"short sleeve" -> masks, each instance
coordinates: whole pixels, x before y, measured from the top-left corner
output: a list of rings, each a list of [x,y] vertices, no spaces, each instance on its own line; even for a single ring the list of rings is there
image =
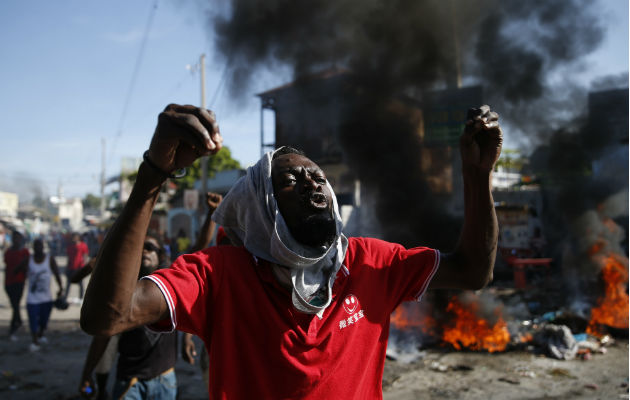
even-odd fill
[[[402,295],[402,301],[408,301],[413,300],[420,301],[428,287],[439,266],[440,254],[438,250],[425,247],[415,247],[417,248],[405,249],[403,248],[398,251],[393,259],[392,268],[393,273],[391,278],[395,285],[403,288]]]
[[[153,281],[161,291],[169,308],[170,320],[162,321],[151,325],[151,329],[161,331],[171,331],[176,329],[204,337],[208,326],[207,322],[211,315],[214,296],[217,292],[221,276],[221,254],[211,248],[192,254],[186,254],[178,257],[169,268],[161,269],[143,278]]]
[[[388,296],[394,303],[396,307],[400,302],[413,300],[420,301],[439,266],[440,254],[438,250],[426,247],[418,247],[407,249],[401,245],[374,239],[365,239],[364,246],[369,258],[376,268],[381,268],[381,275],[386,286]]]

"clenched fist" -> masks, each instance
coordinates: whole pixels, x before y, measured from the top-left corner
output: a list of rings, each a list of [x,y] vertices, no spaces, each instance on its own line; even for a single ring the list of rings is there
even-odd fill
[[[498,121],[499,115],[495,112],[491,111],[489,106],[484,105],[479,108],[472,108],[468,110],[468,117],[464,131],[460,139],[460,149],[462,157],[463,167],[465,169],[472,167],[488,172],[492,170],[501,153],[503,138],[501,129]]]
[[[224,197],[220,194],[212,192],[207,192],[206,195],[206,204],[208,207],[208,213],[211,214],[216,210],[222,201]]]
[[[214,113],[209,110],[187,105],[169,104],[158,118],[158,123],[147,154],[152,163],[158,168],[167,173],[171,174],[176,170],[190,166],[198,158],[210,154],[214,154],[222,148],[222,139]]]

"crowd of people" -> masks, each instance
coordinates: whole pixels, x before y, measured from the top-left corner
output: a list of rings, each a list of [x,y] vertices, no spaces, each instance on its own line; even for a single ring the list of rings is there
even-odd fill
[[[35,237],[28,241],[29,236],[23,229],[13,228],[10,234],[10,239],[5,242],[7,246],[3,252],[5,271],[5,291],[10,302],[12,315],[8,333],[9,340],[17,341],[16,333],[23,325],[20,309],[20,305],[26,289],[26,307],[30,331],[32,338],[29,350],[33,352],[39,351],[42,344],[48,343],[45,333],[53,307],[65,310],[68,306],[67,297],[70,290],[71,276],[84,266],[89,259],[90,250],[80,234],[74,233],[68,236],[69,240],[63,247],[66,251],[67,261],[65,268],[66,284],[64,289],[56,256],[58,256],[51,245],[51,241],[47,241],[41,236]],[[79,285],[79,296],[73,301],[80,304],[82,300],[84,289],[81,281],[76,281]],[[54,277],[57,287],[56,293],[51,290],[51,282]]]
[[[9,341],[18,342],[17,332],[23,325],[20,307],[26,288],[26,308],[32,340],[28,351],[37,352],[48,342],[45,333],[53,307],[64,310],[71,304],[82,304],[84,291],[83,280],[91,274],[101,240],[92,231],[81,234],[74,232],[63,234],[54,231],[46,237],[33,237],[21,229],[13,228],[4,241],[5,290],[12,309],[8,335]],[[86,358],[79,382],[79,392],[83,397],[104,400],[111,398],[118,399],[175,399],[177,391],[177,381],[174,369],[179,347],[183,359],[193,365],[199,353],[200,373],[207,384],[208,376],[208,358],[205,349],[197,352],[192,335],[186,334],[178,338],[177,332],[158,334],[143,326],[110,337],[95,336],[86,352]],[[210,217],[222,199],[222,195],[208,192],[206,196],[207,214],[194,244],[180,228],[172,243],[163,234],[151,233],[145,238],[140,278],[149,274],[160,268],[166,268],[176,256],[202,249],[210,245],[216,232],[216,225]],[[67,262],[63,269],[66,281],[63,285],[61,275],[55,256],[65,255]],[[111,388],[107,387],[110,372],[116,362],[115,379]],[[72,285],[78,286],[78,297],[68,298]],[[218,238],[226,245],[227,238],[220,228]],[[51,281],[53,276],[58,289],[53,297]]]

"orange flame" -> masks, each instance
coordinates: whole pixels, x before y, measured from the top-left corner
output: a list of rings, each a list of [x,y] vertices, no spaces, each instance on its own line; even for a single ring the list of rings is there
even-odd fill
[[[602,269],[602,275],[605,285],[605,293],[598,301],[598,306],[591,310],[591,319],[587,328],[587,333],[594,335],[599,335],[603,333],[600,326],[605,325],[615,328],[626,329],[629,327],[628,317],[629,309],[629,298],[626,292],[626,285],[628,281],[628,272],[622,262],[612,254],[604,258],[604,265]]]
[[[407,307],[403,304],[394,310],[394,311],[390,316],[390,322],[392,326],[399,330],[404,330],[412,328],[418,328],[425,334],[433,335],[438,322],[433,317],[427,313],[424,313],[417,308]]]
[[[458,350],[465,348],[472,350],[486,350],[490,352],[504,351],[510,340],[510,336],[505,322],[501,316],[501,310],[498,306],[495,310],[495,315],[497,315],[497,320],[491,327],[489,322],[477,316],[477,312],[479,308],[479,303],[473,302],[466,306],[462,305],[455,296],[448,305],[447,310],[457,315],[452,325],[444,328],[442,339]]]
[[[530,333],[524,333],[526,334],[522,334],[519,338],[519,341],[522,343],[528,343],[532,341],[533,341],[533,335]]]

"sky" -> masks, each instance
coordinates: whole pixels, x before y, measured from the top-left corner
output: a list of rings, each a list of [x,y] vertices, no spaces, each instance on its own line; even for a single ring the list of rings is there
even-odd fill
[[[119,174],[123,157],[140,157],[147,148],[160,111],[169,103],[201,105],[199,56],[206,53],[206,105],[215,112],[226,144],[234,157],[246,166],[254,163],[260,155],[260,103],[255,94],[280,85],[292,79],[287,70],[261,72],[254,86],[238,100],[229,97],[223,77],[225,61],[215,54],[213,47],[214,38],[208,23],[207,7],[224,7],[228,2],[195,0],[69,1],[3,0],[0,4],[0,122],[0,191],[17,192],[22,203],[36,195],[44,197],[56,195],[60,185],[66,197],[99,194],[103,146],[104,142],[107,177]],[[597,0],[603,17],[609,22],[607,35],[599,50],[587,57],[582,79],[589,82],[599,77],[628,71],[628,0]],[[272,119],[266,115],[265,132],[273,134]]]

